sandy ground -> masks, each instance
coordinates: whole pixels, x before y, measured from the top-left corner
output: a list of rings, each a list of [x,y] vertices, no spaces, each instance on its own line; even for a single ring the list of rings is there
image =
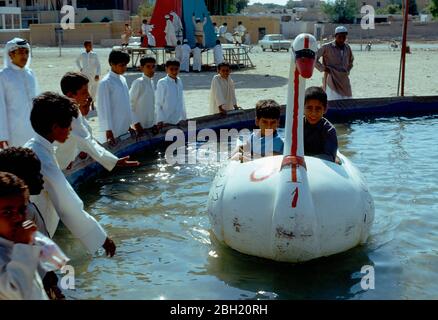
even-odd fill
[[[236,87],[238,103],[242,108],[253,108],[258,100],[269,98],[277,100],[281,104],[286,103],[286,95],[290,63],[290,53],[284,52],[262,52],[260,48],[256,46],[251,50],[251,58],[256,67],[255,69],[237,70],[232,74]],[[360,51],[358,45],[353,46],[355,58],[354,67],[351,73],[351,78],[354,98],[395,96],[397,92],[397,85],[400,55],[400,51],[391,51],[385,46],[377,47],[370,52]],[[438,70],[438,46],[429,47],[418,44],[413,46],[412,54],[407,56],[406,86],[406,95],[438,95],[438,91],[436,70]],[[78,47],[72,48],[63,48],[61,58],[57,48],[49,48],[35,47],[32,53],[32,68],[36,73],[41,91],[60,91],[59,82],[64,72],[76,70],[75,61],[82,49]],[[209,114],[209,90],[213,72],[182,74],[185,91],[185,100],[189,118]],[[106,48],[96,48],[103,67],[103,74],[109,71],[107,60],[110,49]],[[307,85],[322,85],[322,74],[315,70],[314,76],[308,81]],[[126,76],[129,84],[141,74],[137,72],[128,72]],[[165,75],[159,71],[156,76],[157,81]],[[1,66],[4,63],[0,57]]]

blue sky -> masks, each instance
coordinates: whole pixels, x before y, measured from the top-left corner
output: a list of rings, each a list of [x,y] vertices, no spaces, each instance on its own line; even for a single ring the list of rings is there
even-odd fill
[[[252,4],[257,2],[264,3],[273,3],[277,4],[284,5],[287,3],[287,0],[250,0],[250,2],[248,3]]]

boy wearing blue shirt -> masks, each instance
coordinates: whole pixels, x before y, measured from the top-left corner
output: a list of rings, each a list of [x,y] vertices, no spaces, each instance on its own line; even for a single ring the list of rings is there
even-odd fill
[[[239,159],[241,162],[248,161],[262,157],[269,156],[282,155],[283,153],[284,143],[282,138],[278,134],[277,129],[280,123],[280,119],[281,111],[280,106],[275,100],[260,100],[256,105],[256,121],[255,119],[256,126],[260,128],[254,131],[250,136],[245,144],[239,147]],[[233,159],[237,160],[237,154],[234,154]],[[249,157],[243,153],[250,153],[250,157]]]

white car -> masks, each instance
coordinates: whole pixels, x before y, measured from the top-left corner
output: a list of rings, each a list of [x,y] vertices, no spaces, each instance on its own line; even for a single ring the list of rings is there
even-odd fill
[[[264,36],[262,40],[259,41],[259,45],[260,45],[263,51],[265,51],[268,49],[273,50],[271,51],[277,50],[279,51],[283,49],[289,51],[289,50],[291,46],[291,41],[285,39],[283,35],[281,34],[269,34]]]

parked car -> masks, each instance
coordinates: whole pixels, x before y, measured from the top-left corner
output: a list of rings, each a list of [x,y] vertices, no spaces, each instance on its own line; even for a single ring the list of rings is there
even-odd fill
[[[283,50],[287,50],[288,52],[291,46],[291,41],[285,39],[283,35],[281,34],[269,34],[264,36],[262,40],[259,41],[259,45],[260,45],[263,51],[265,51],[269,49],[273,51],[278,50],[278,51]]]

